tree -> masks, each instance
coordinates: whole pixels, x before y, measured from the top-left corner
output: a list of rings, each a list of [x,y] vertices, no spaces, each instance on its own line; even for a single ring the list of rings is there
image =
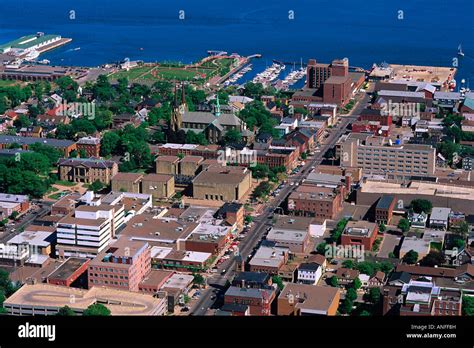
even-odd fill
[[[353,269],[355,265],[354,261],[349,259],[342,261],[342,266],[346,268]]]
[[[0,268],[0,292],[6,297],[8,297],[14,293],[16,289],[10,279],[9,274],[6,270]]]
[[[379,230],[382,234],[383,233],[386,231],[386,225],[383,223],[382,222],[379,226]]]
[[[319,244],[318,244],[316,248],[316,253],[321,255],[325,255],[326,253],[327,243],[323,242]]]
[[[332,242],[338,243],[341,236],[347,224],[348,220],[348,219],[343,218],[345,219],[341,219],[337,224],[335,229],[331,232],[331,236],[330,238]]]
[[[432,204],[429,200],[421,199],[416,199],[411,202],[410,206],[413,210],[414,212],[419,214],[419,213],[423,212],[427,214],[431,213],[432,208]]]
[[[100,151],[101,156],[107,156],[119,153],[120,137],[116,132],[110,131],[104,134],[101,140],[101,144]]]
[[[474,316],[474,297],[468,296],[463,296],[462,301],[462,314],[466,316]]]
[[[277,285],[281,292],[282,289],[283,291],[284,286],[283,282],[281,278],[282,277],[280,277],[276,275],[275,274],[272,278],[272,282]]]
[[[370,302],[375,304],[379,302],[381,295],[380,289],[376,287],[374,288],[370,288],[368,296]]]
[[[244,219],[244,222],[247,224],[251,223],[253,221],[253,217],[250,215],[246,215]]]
[[[357,279],[356,277],[352,283],[352,286],[355,290],[360,289],[360,288],[362,284],[359,278],[357,276]]]
[[[349,300],[351,299],[346,298],[343,303],[343,307],[342,308],[344,313],[349,314],[352,312],[353,308],[353,301]]]
[[[83,313],[84,316],[110,316],[111,314],[110,310],[105,306],[102,304],[98,303],[88,306],[87,308]]]
[[[224,134],[224,139],[223,139],[225,144],[236,144],[241,143],[242,140],[242,136],[240,132],[236,129],[232,129],[228,131],[227,131],[225,135]]]
[[[371,316],[371,313],[366,310],[362,310],[359,315],[364,317],[369,316]]]
[[[336,275],[333,275],[330,279],[330,285],[333,287],[338,287],[339,284],[338,279]]]
[[[462,221],[459,225],[456,231],[456,232],[462,236],[466,236],[469,232],[469,226],[467,222],[466,221]]]
[[[442,253],[438,251],[432,251],[424,257],[420,262],[420,265],[425,266],[431,267],[438,266],[444,263],[444,257]]]
[[[193,283],[200,286],[205,284],[205,280],[203,276],[200,274],[196,273],[192,275],[194,276],[193,280]]]
[[[357,291],[353,288],[349,288],[346,292],[346,296],[345,298],[350,300],[353,301],[356,299],[357,299]]]
[[[360,273],[369,275],[370,276],[374,275],[377,270],[377,264],[369,261],[364,261],[357,263],[356,268]]]
[[[95,192],[98,192],[104,188],[104,184],[101,181],[97,180],[90,184],[89,189]]]
[[[269,173],[269,168],[267,165],[257,164],[255,166],[251,167],[252,175],[253,178],[260,179],[267,177]]]
[[[402,232],[407,232],[410,228],[410,223],[408,219],[404,218],[401,218],[398,224],[398,228],[402,230]]]
[[[57,316],[75,316],[76,314],[70,307],[66,305],[67,306],[61,307],[58,311]]]
[[[267,181],[263,181],[254,189],[253,196],[257,198],[261,198],[267,196],[270,192],[270,185]]]
[[[403,261],[408,264],[415,264],[418,260],[418,254],[416,251],[412,250],[409,250],[403,257]]]

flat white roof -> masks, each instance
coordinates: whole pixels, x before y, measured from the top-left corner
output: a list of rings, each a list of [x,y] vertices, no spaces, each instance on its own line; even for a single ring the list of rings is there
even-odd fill
[[[7,243],[10,244],[21,244],[25,243],[31,245],[46,247],[51,243],[45,240],[55,232],[30,231],[24,231],[10,239]]]

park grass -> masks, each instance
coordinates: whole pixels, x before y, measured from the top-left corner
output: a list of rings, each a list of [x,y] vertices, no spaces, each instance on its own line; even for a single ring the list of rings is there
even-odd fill
[[[68,193],[65,191],[60,191],[62,192],[58,192],[50,195],[48,197],[51,199],[57,200],[61,198]]]
[[[77,183],[73,182],[71,182],[63,180],[59,180],[54,183],[57,185],[69,187],[71,187],[77,185]]]

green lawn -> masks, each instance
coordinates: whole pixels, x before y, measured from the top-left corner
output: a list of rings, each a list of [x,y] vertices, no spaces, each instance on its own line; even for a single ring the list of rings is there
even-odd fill
[[[55,184],[63,186],[71,187],[77,185],[77,183],[73,182],[66,181],[62,180],[59,180],[55,182]]]
[[[49,198],[54,199],[56,200],[61,198],[62,197],[68,193],[65,191],[60,191],[62,192],[55,193],[51,195],[48,196]]]

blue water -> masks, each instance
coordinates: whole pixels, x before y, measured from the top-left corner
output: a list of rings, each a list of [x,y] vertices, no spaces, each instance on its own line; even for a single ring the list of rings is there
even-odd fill
[[[173,60],[187,63],[201,59],[209,49],[240,53],[244,55],[260,53],[264,56],[254,63],[254,73],[263,70],[273,59],[298,62],[310,58],[329,63],[333,58],[349,57],[351,66],[370,67],[374,62],[450,66],[461,42],[466,56],[461,59],[457,78],[474,78],[474,50],[473,25],[474,5],[472,0],[276,0],[269,1],[249,0],[148,0],[1,0],[0,5],[0,43],[39,31],[58,34],[73,39],[73,43],[40,56],[55,64],[95,66],[128,58],[149,61]],[[179,20],[179,10],[184,10],[185,20]],[[69,19],[71,9],[75,11],[76,20]],[[403,11],[403,21],[397,18],[399,9]],[[289,11],[294,11],[294,20],[288,19]]]

